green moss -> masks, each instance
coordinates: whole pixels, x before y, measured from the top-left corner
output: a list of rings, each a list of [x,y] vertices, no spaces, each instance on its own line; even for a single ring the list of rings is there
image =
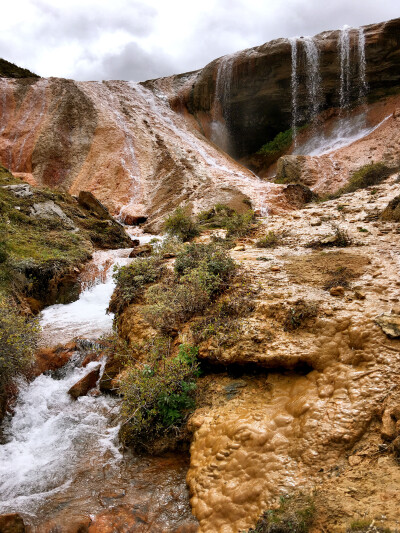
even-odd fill
[[[93,250],[93,243],[105,248],[129,246],[131,240],[117,222],[99,220],[88,211],[80,207],[76,200],[69,194],[44,188],[31,188],[32,195],[18,198],[6,185],[24,185],[23,181],[15,177],[4,167],[0,166],[0,295],[11,295],[17,292],[25,294],[30,291],[30,277],[35,270],[38,278],[42,269],[48,272],[53,267],[54,271],[79,265],[90,258]],[[65,222],[57,216],[47,219],[32,216],[32,208],[34,204],[51,201],[59,206],[75,227]],[[26,273],[28,269],[31,274],[27,277]]]

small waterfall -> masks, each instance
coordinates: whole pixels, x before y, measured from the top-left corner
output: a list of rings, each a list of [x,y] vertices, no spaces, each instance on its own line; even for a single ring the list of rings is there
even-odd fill
[[[350,87],[351,75],[350,52],[350,26],[345,25],[341,31],[339,41],[340,65],[340,108],[343,110],[348,109],[350,102]]]
[[[212,108],[211,139],[214,143],[225,151],[229,153],[230,142],[229,133],[227,125],[229,118],[229,112],[227,104],[231,90],[233,65],[234,63],[235,55],[229,55],[221,58],[219,62],[216,80],[214,101]]]
[[[363,28],[359,28],[358,33],[358,52],[359,74],[359,95],[360,101],[366,96],[368,89],[366,78],[366,65],[365,42],[365,36]]]
[[[292,121],[292,134],[294,146],[295,148],[297,144],[296,137],[296,132],[298,116],[298,111],[297,107],[298,103],[298,86],[297,63],[297,38],[291,38],[289,39],[291,46],[291,67],[292,65],[291,74],[291,99]]]
[[[309,99],[309,108],[311,121],[313,121],[319,112],[321,107],[321,77],[320,70],[319,51],[317,46],[312,37],[305,37],[303,40],[305,49],[307,70],[307,75],[306,82]]]

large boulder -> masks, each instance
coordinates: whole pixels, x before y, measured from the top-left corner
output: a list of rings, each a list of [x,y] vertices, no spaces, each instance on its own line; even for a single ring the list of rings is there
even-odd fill
[[[112,218],[107,208],[89,191],[80,191],[78,197],[78,203],[83,207],[89,210],[102,219],[112,219]]]
[[[76,399],[81,396],[85,396],[91,389],[95,388],[100,375],[100,364],[98,367],[92,370],[86,375],[82,378],[69,389],[68,393],[72,398]]]

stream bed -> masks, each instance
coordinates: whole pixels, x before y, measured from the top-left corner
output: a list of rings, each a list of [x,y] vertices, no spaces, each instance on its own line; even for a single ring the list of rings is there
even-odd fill
[[[0,450],[0,514],[19,512],[34,533],[111,532],[189,532],[198,530],[191,512],[185,478],[188,467],[188,456],[171,454],[160,457],[138,456],[121,448],[118,441],[119,421],[119,400],[95,389],[74,401],[68,393],[70,387],[101,363],[93,362],[82,368],[81,364],[84,354],[77,351],[69,362],[61,370],[40,375],[31,384],[20,382],[19,395],[13,416],[3,422]],[[97,252],[82,274],[83,288],[79,300],[68,305],[55,305],[46,309],[41,316],[44,343],[51,345],[66,343],[76,336],[94,340],[111,329],[113,316],[105,314],[114,286],[112,275],[114,265],[128,264],[130,249]],[[142,242],[150,238],[141,237]]]

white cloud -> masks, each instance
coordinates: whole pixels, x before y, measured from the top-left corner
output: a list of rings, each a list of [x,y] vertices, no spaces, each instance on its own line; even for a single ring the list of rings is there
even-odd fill
[[[137,80],[197,69],[216,57],[245,48],[258,45],[275,38],[297,35],[312,35],[324,30],[340,28],[345,24],[357,26],[398,17],[398,0],[379,2],[375,0],[333,0],[327,3],[316,0],[207,0],[193,3],[181,0],[68,0],[15,0],[2,6],[2,31],[0,35],[0,56],[45,76],[72,77],[78,79],[110,79],[114,77]]]

